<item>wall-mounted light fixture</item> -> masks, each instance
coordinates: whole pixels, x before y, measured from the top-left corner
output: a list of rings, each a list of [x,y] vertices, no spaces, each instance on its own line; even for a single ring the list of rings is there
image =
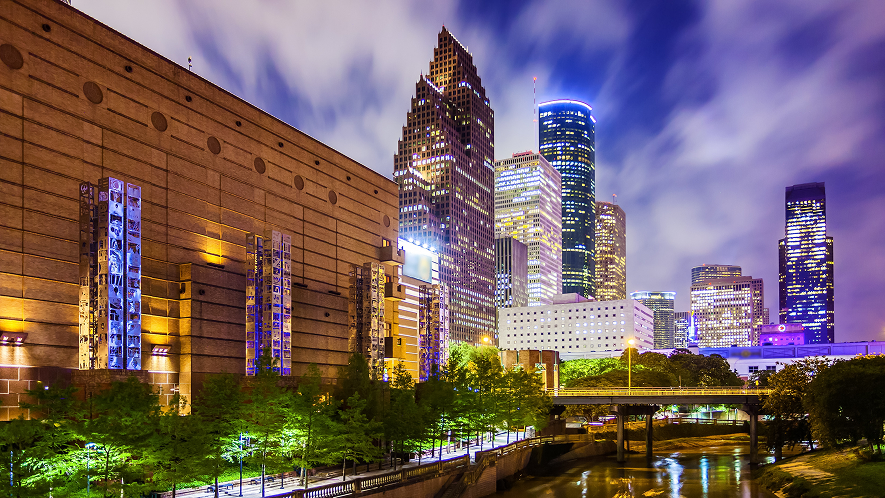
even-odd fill
[[[27,333],[15,332],[2,332],[0,335],[0,345],[20,345],[24,343],[28,335]]]
[[[170,347],[169,345],[161,344],[153,344],[152,347],[152,355],[160,355],[164,356],[168,354]]]

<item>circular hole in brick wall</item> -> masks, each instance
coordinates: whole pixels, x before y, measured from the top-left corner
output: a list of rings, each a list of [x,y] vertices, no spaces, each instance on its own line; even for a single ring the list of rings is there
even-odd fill
[[[161,132],[167,131],[168,124],[166,119],[164,115],[158,112],[153,112],[151,116],[151,122],[155,129]]]
[[[329,190],[328,197],[330,203],[334,205],[335,203],[336,205],[338,201],[338,197],[336,192],[332,190]]]
[[[390,227],[390,226],[391,221],[388,215],[384,215],[383,220],[385,227]]]
[[[235,123],[237,127],[241,127],[242,125],[241,121],[237,120]]]
[[[259,157],[256,157],[254,161],[254,168],[257,172],[261,174],[265,173],[266,169],[266,165],[263,159]]]
[[[132,73],[133,71],[133,70],[132,66],[128,65],[127,64],[124,68],[124,70],[128,73]]]
[[[378,194],[379,192],[376,188],[374,191],[374,194]]]
[[[320,165],[320,161],[319,160],[315,160],[314,163],[317,167],[318,166]]]
[[[303,178],[299,175],[295,175],[293,182],[296,189],[301,190],[303,190],[305,185]]]
[[[185,96],[185,100],[188,102],[192,102],[192,97],[190,95],[186,95],[188,96]]]
[[[49,32],[51,31],[51,26],[48,24],[42,24],[41,28],[42,28],[43,31],[48,33]]]
[[[210,136],[207,140],[207,146],[210,152],[216,155],[220,153],[221,149],[221,145],[219,140],[215,136]]]
[[[350,181],[351,179],[352,178],[348,175],[349,176],[346,176],[347,181]]]
[[[103,100],[103,93],[100,87],[94,82],[89,81],[83,84],[83,92],[86,98],[91,102],[95,104],[100,104]]]
[[[9,44],[2,44],[0,47],[0,60],[11,69],[20,69],[23,65],[23,59],[21,54],[17,48]]]
[[[284,143],[282,142],[278,142],[278,146],[281,148],[284,147]]]

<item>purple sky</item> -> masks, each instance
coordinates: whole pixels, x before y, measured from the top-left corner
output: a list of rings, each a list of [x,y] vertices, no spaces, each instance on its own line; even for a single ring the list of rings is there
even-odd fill
[[[797,183],[827,182],[829,234],[835,238],[836,341],[885,339],[885,103],[885,1],[743,0],[702,2],[595,0],[560,0],[556,2],[456,2],[165,0],[73,0],[74,6],[183,66],[193,56],[194,71],[387,176],[418,76],[426,70],[442,23],[472,52],[496,115],[496,158],[536,147],[532,122],[532,76],[538,76],[538,101],[570,97],[591,103],[597,118],[597,199],[608,201],[615,192],[628,217],[628,290],[676,290],[678,310],[687,310],[691,266],[704,263],[739,264],[746,274],[766,279],[766,304],[777,317],[777,240],[784,235],[784,187]]]

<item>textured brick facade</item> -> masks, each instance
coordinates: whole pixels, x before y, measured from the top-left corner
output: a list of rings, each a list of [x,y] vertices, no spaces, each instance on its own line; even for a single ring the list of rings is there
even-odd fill
[[[111,176],[143,187],[142,365],[150,381],[187,394],[208,372],[244,372],[246,233],[276,229],[292,234],[293,376],[302,374],[310,362],[318,363],[325,377],[335,377],[337,366],[346,362],[348,273],[352,264],[380,261],[382,239],[397,241],[398,185],[205,80],[66,5],[52,0],[9,1],[0,7],[0,332],[28,334],[22,345],[0,345],[0,364],[19,372],[2,381],[5,391],[19,393],[25,388],[22,372],[46,372],[77,368],[78,184]],[[12,396],[5,394],[0,418],[11,416]],[[154,344],[171,346],[167,356],[151,355]]]

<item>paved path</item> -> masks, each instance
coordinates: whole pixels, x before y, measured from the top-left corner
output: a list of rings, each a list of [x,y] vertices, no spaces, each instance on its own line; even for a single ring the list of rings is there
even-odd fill
[[[265,482],[265,496],[270,497],[301,488],[300,483],[300,478],[285,478],[281,490],[279,480],[275,477],[273,482]],[[242,496],[246,498],[258,498],[262,496],[260,484],[250,484],[253,478],[243,478]],[[202,492],[195,493],[190,490],[179,490],[179,494],[184,498],[205,498],[214,497],[214,493],[206,492],[208,484],[198,488]],[[233,489],[223,489],[219,490],[219,498],[239,497],[239,479],[222,484],[233,484]],[[341,476],[309,482],[309,488],[323,486],[337,482],[342,482]],[[392,471],[389,467],[381,470],[362,471],[354,478],[361,478],[388,473]],[[467,451],[466,447],[447,453],[444,448],[442,460],[454,458],[465,455]],[[494,442],[494,447],[507,445],[506,433],[497,435]],[[426,453],[421,460],[421,466],[439,460],[439,455],[432,459]],[[481,449],[478,445],[471,444],[469,449],[472,462],[475,460],[475,453]],[[396,469],[415,467],[419,465],[416,458]],[[511,432],[510,443],[523,439],[520,432],[518,439]],[[483,451],[491,449],[490,441],[485,441],[482,446]],[[355,476],[347,475],[346,480],[352,480]],[[365,465],[359,465],[358,469],[365,469]],[[352,471],[352,466],[348,466],[348,471]],[[373,469],[378,464],[372,464]]]

